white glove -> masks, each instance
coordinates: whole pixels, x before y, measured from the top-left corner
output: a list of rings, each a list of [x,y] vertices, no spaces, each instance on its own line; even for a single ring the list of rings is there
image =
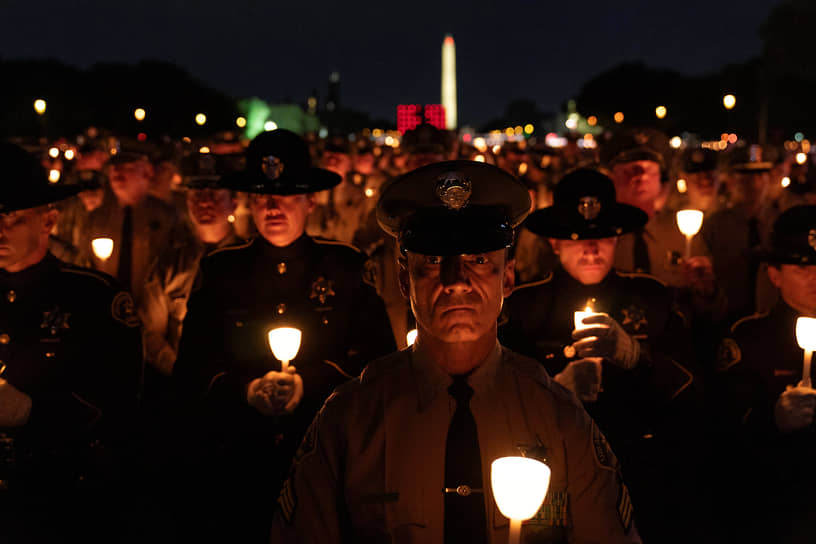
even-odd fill
[[[810,426],[813,422],[816,405],[816,390],[810,387],[802,386],[801,383],[795,387],[788,385],[776,402],[774,413],[777,428],[783,433],[790,433]]]
[[[304,394],[303,382],[301,376],[297,374],[294,366],[289,365],[286,369],[280,372],[276,371],[270,371],[261,378],[256,379],[251,382],[247,390],[247,402],[265,416],[272,416],[292,413],[298,405]]]
[[[554,380],[572,392],[582,401],[588,401],[592,402],[597,401],[601,386],[602,366],[602,358],[598,357],[590,357],[570,362],[562,371],[554,377]]]
[[[572,345],[576,351],[577,356],[582,358],[591,357],[599,357],[604,358],[625,369],[631,369],[636,366],[640,357],[640,345],[638,341],[630,336],[617,322],[607,314],[601,313],[583,318],[583,323],[587,325],[598,325],[589,328],[573,331],[572,338],[577,341]]]
[[[4,379],[0,378],[0,427],[18,427],[26,424],[29,418],[32,405],[32,401],[31,397],[14,387]]]

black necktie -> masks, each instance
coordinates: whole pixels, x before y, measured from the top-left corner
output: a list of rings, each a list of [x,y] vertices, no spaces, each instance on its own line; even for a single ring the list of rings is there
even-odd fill
[[[633,251],[634,259],[634,267],[636,272],[645,273],[650,273],[651,270],[648,249],[644,235],[644,228],[635,230],[634,235],[634,247]]]
[[[445,516],[444,527],[446,544],[463,543],[474,544],[487,542],[487,528],[482,477],[482,467],[476,423],[468,404],[474,391],[467,383],[465,375],[453,376],[454,382],[448,389],[449,394],[456,400],[456,408],[449,427],[446,444],[445,469]]]
[[[119,253],[118,278],[124,288],[132,291],[131,279],[132,267],[132,248],[133,230],[132,209],[129,205],[124,208],[124,214],[122,226]]]

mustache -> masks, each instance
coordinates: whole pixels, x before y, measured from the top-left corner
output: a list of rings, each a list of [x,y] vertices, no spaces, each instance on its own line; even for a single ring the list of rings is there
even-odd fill
[[[583,266],[592,266],[605,265],[607,261],[603,257],[599,256],[585,256],[578,259],[578,265]]]

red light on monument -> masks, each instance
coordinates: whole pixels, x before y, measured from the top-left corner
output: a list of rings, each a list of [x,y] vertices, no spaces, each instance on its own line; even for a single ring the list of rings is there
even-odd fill
[[[423,106],[418,104],[405,104],[397,106],[397,127],[400,133],[404,134],[406,130],[411,130],[424,121],[441,130],[445,130],[445,108],[439,104],[431,104]]]

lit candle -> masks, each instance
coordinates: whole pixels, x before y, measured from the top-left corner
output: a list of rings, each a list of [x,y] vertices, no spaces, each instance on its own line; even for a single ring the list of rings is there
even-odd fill
[[[114,243],[111,238],[96,238],[91,241],[93,251],[96,257],[105,262],[112,254]]]
[[[586,307],[584,311],[576,311],[574,314],[574,326],[575,330],[581,330],[593,327],[598,325],[588,324],[584,324],[582,319],[595,315],[599,315],[593,310],[595,299],[588,299]]]
[[[505,457],[494,460],[491,466],[491,484],[495,502],[501,513],[510,520],[509,544],[518,544],[520,540],[521,527],[522,521],[533,517],[542,505],[548,489],[551,471],[547,465],[535,459],[522,457]]]
[[[281,362],[281,369],[285,372],[290,361],[295,358],[299,350],[302,333],[298,328],[280,327],[267,332],[269,344],[274,356]]]
[[[811,374],[810,370],[812,355],[816,348],[816,318],[798,317],[796,324],[796,337],[799,347],[804,350],[802,386],[811,387]]]
[[[413,329],[407,332],[406,339],[407,345],[410,346],[415,342],[417,335],[417,329]]]
[[[686,247],[685,258],[688,259],[691,257],[691,243],[692,239],[700,230],[703,220],[703,212],[699,210],[686,209],[677,212],[676,217],[679,230],[686,236]]]

